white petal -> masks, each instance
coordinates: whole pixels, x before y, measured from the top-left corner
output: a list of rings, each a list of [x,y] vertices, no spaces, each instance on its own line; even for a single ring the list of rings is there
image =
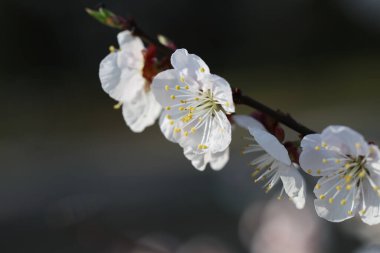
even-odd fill
[[[313,190],[317,198],[314,202],[316,211],[319,216],[329,221],[334,222],[340,222],[353,217],[355,215],[358,205],[358,201],[355,200],[357,195],[356,187],[354,187],[348,192],[343,186],[341,190],[337,191],[336,188],[337,184],[342,186],[342,180],[338,177],[330,180],[323,178],[319,179],[317,185],[320,185]],[[346,204],[342,204],[343,199],[345,199]],[[334,198],[333,202],[330,202],[330,198]],[[323,195],[323,197],[320,196]]]
[[[206,75],[210,73],[209,67],[206,64],[201,58],[196,55],[192,54],[188,54],[187,50],[185,49],[178,49],[172,54],[171,59],[171,63],[174,68],[175,69],[182,72],[187,75],[196,80],[200,80],[201,79]]]
[[[306,172],[314,176],[320,176],[331,175],[344,166],[344,161],[333,151],[322,149],[317,150],[313,149],[305,148],[302,152],[299,159],[301,168]]]
[[[185,147],[184,150],[184,154],[187,159],[189,159],[194,167],[199,170],[202,171],[206,168],[207,164],[210,163],[211,168],[216,171],[220,170],[225,166],[229,159],[229,150],[228,148],[225,150],[221,152],[215,153],[208,152],[204,153],[200,153],[190,147]]]
[[[288,152],[284,146],[280,143],[276,137],[266,131],[265,131],[258,129],[249,129],[250,134],[254,137],[257,143],[270,155],[275,159],[289,166],[291,163]]]
[[[217,171],[222,169],[225,166],[229,159],[229,148],[226,148],[226,150],[221,152],[215,153],[211,153],[210,164],[210,165],[212,169]]]
[[[167,118],[168,112],[164,110],[160,117],[159,122],[160,127],[161,131],[166,138],[170,141],[176,143],[178,142],[176,136],[175,134],[174,136],[174,130],[175,126],[170,123],[172,121]]]
[[[205,170],[207,164],[210,160],[210,155],[208,152],[206,153],[201,154],[194,151],[194,149],[190,147],[186,147],[185,149],[184,147],[184,154],[186,158],[190,160],[192,164],[197,170],[201,171]]]
[[[319,134],[310,134],[305,136],[304,136],[301,142],[301,147],[305,149],[306,148],[310,148],[314,149],[316,146],[320,146],[322,142],[321,135]]]
[[[243,115],[233,115],[232,117],[235,123],[241,127],[246,129],[249,130],[250,128],[255,129],[265,130],[265,127],[258,121],[252,117],[251,116]]]
[[[202,120],[206,122],[192,134],[190,129],[198,122],[196,121],[185,128],[181,126],[186,123],[179,122],[180,125],[177,125],[184,131],[189,132],[189,136],[186,137],[182,135],[178,141],[183,148],[188,146],[193,148],[193,150],[196,150],[200,144],[206,145],[207,149],[197,151],[201,153],[204,152],[208,152],[217,153],[225,150],[229,145],[231,141],[231,125],[226,115],[222,111],[218,111],[214,116],[210,116]]]
[[[131,54],[132,54],[135,58],[143,60],[143,55],[142,53],[145,48],[143,43],[141,39],[137,36],[133,36],[131,32],[127,30],[120,32],[117,36],[118,42],[120,47],[122,51],[125,51]]]
[[[323,140],[330,148],[335,147],[339,149],[342,153],[346,154],[350,154],[356,156],[361,155],[365,156],[369,153],[369,148],[367,143],[364,139],[362,135],[348,127],[344,126],[329,126],[323,130],[321,135]]]
[[[133,53],[126,50],[121,50],[114,53],[117,54],[117,64],[119,68],[123,70],[136,71],[140,73],[141,76],[142,74],[142,70],[144,66],[144,59],[142,53],[137,53],[135,52]]]
[[[124,102],[133,99],[140,90],[144,87],[145,83],[145,79],[142,77],[141,72],[132,69],[126,68],[120,68],[118,64],[118,52],[114,53],[111,53],[100,62],[99,75],[103,90],[111,96],[115,100]]]
[[[204,91],[211,90],[215,99],[216,100],[220,103],[224,110],[228,113],[234,113],[235,109],[232,95],[232,91],[229,83],[223,78],[217,75],[211,74],[209,74],[204,76],[204,77],[201,81],[201,86],[200,88]]]
[[[303,208],[305,204],[306,192],[306,185],[302,176],[299,172],[297,166],[298,168],[298,166],[294,164],[291,166],[287,166],[279,165],[279,169],[278,169],[285,191],[291,200],[299,210]]]
[[[363,198],[359,209],[361,210],[365,210],[365,212],[363,212],[359,211],[359,214],[364,222],[370,225],[380,224],[380,197],[377,192],[373,189],[368,180],[364,180],[362,190],[364,190],[364,195],[363,193],[364,199]]]
[[[156,101],[151,91],[146,92],[142,89],[138,94],[132,101],[124,102],[122,108],[123,116],[127,124],[133,132],[141,132],[147,127],[153,125],[155,121],[158,117],[161,111],[161,107]]]
[[[380,162],[380,150],[378,146],[376,145],[371,144],[370,146],[369,144],[369,156],[372,160],[372,161],[376,162]]]
[[[192,79],[188,78],[186,79],[186,83],[181,82],[181,73],[174,69],[170,69],[159,73],[154,78],[151,86],[155,97],[158,102],[164,107],[169,106],[180,103],[180,99],[172,99],[173,94],[176,97],[183,95],[184,93],[185,86],[189,86],[189,90],[198,90],[198,84],[193,81]],[[176,89],[179,88],[179,90]]]

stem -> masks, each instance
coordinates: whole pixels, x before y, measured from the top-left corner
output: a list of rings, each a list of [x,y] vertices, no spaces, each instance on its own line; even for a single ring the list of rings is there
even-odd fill
[[[314,133],[316,132],[299,123],[290,115],[288,113],[284,113],[278,110],[276,111],[261,103],[248,96],[243,95],[240,89],[234,87],[233,92],[233,99],[236,104],[245,105],[258,110],[270,116],[276,120],[302,135],[303,136]]]
[[[139,28],[137,24],[134,20],[135,19],[129,18],[131,19],[126,20],[123,29],[125,29],[130,30],[134,36],[137,36],[141,38],[145,43],[150,44],[154,44],[162,53],[167,54],[171,54],[175,51],[174,50],[161,44],[158,40],[158,39],[153,38],[146,34],[143,30]]]

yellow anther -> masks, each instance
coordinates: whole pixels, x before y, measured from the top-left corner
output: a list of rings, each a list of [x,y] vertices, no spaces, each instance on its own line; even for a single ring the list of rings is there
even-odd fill
[[[180,85],[176,85],[175,88],[176,90],[180,90]]]
[[[316,184],[315,187],[315,189],[320,189],[321,187],[321,185],[320,184]]]
[[[340,159],[336,159],[335,162],[337,164],[341,163],[341,160]]]
[[[170,125],[174,125],[174,121],[172,120],[170,120],[169,123]]]
[[[189,131],[185,131],[184,133],[184,137],[185,135],[187,137],[189,133],[187,132]]]
[[[327,143],[323,142],[322,143],[321,145],[323,148],[327,148]]]
[[[254,177],[260,172],[260,169],[258,168],[256,168],[254,172],[251,173],[251,176]]]
[[[185,88],[183,89],[189,90],[189,86],[187,85],[183,87]]]
[[[171,107],[170,106],[166,106],[165,109],[167,110],[171,110]]]
[[[351,164],[349,163],[347,163],[344,165],[346,169],[349,169],[351,166]]]
[[[364,215],[366,213],[366,209],[363,209],[359,211],[360,215]]]
[[[176,128],[173,130],[177,133],[181,132],[181,128]]]
[[[195,109],[195,108],[190,106],[188,109],[190,112],[191,113],[193,113]]]
[[[335,187],[337,191],[340,191],[342,188],[342,186],[340,185],[338,185]]]
[[[322,163],[326,164],[328,161],[327,159],[323,158],[322,161]]]
[[[320,146],[315,146],[315,150],[318,151],[320,150]]]
[[[194,128],[193,126],[190,131],[192,132],[190,133],[194,133],[196,130],[195,126]]]
[[[181,106],[181,107],[178,108],[179,111],[184,111],[185,109],[185,108]]]
[[[165,85],[165,89],[167,92],[170,88],[169,85]]]
[[[329,198],[329,200],[328,200],[330,204],[333,204],[334,200],[334,198]]]
[[[108,47],[110,48],[109,49],[110,53],[114,53],[116,50],[116,48],[112,45]]]
[[[321,170],[319,169],[315,172],[319,175],[321,174]]]
[[[347,184],[345,188],[347,191],[351,190],[352,189],[352,185],[351,184]]]
[[[231,104],[227,101],[225,104],[225,106],[229,107],[230,105]]]
[[[116,104],[112,107],[116,110],[119,109],[120,109],[123,103],[124,102],[120,102]]]
[[[205,68],[202,67],[198,70],[202,73],[204,73],[205,72]]]
[[[361,148],[361,144],[360,143],[356,143],[355,146],[358,150],[359,149]]]
[[[309,168],[306,172],[309,174],[313,173],[312,172],[311,168],[310,170]]]
[[[195,101],[199,101],[201,99],[199,97],[195,97]]]
[[[185,78],[182,76],[181,75],[180,80],[182,83],[185,82]]]
[[[366,171],[365,170],[361,170],[358,175],[360,179],[361,178],[362,178],[366,176]]]
[[[174,99],[175,101],[176,97],[175,95],[171,95],[170,97],[173,101]]]
[[[166,115],[166,118],[170,120],[171,119],[172,119],[171,115]]]
[[[352,215],[353,214],[352,210],[348,210],[347,213],[348,215]]]
[[[201,118],[200,116],[198,119],[199,122],[203,120],[202,116]]]
[[[351,181],[352,177],[351,175],[347,175],[345,176],[344,176],[346,184],[347,183],[349,183]]]
[[[323,194],[318,197],[322,200],[326,198],[327,197]]]
[[[185,116],[181,118],[183,119],[180,119],[185,123],[189,122],[192,118],[194,116],[190,113]]]
[[[199,144],[198,147],[198,149],[207,149],[208,147],[208,146],[203,144]]]
[[[185,100],[180,100],[181,105],[182,104],[186,104],[188,102]]]
[[[340,202],[340,203],[342,206],[346,204],[347,202],[347,200],[346,199],[342,199]]]

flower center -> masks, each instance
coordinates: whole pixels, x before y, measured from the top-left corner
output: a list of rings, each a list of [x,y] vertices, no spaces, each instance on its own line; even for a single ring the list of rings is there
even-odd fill
[[[354,157],[350,155],[346,155],[339,159],[335,159],[334,163],[340,164],[344,164],[340,170],[333,174],[329,176],[325,176],[315,187],[317,190],[321,189],[326,184],[331,185],[328,187],[324,187],[323,193],[319,195],[319,198],[322,199],[328,198],[328,202],[331,204],[335,203],[335,200],[338,198],[340,205],[344,206],[348,203],[350,205],[350,209],[348,210],[348,214],[352,216],[352,210],[354,206],[354,202],[358,194],[364,194],[363,186],[364,180],[368,180],[369,183],[375,192],[379,193],[380,188],[375,184],[371,177],[371,173],[365,166],[367,162],[368,158],[361,156]],[[360,212],[363,214],[366,212],[364,207]],[[323,163],[331,162],[324,158]]]
[[[170,95],[170,99],[177,102],[172,105],[169,105],[164,108],[168,111],[174,111],[166,116],[169,120],[169,124],[173,125],[176,124],[173,134],[179,134],[182,132],[185,137],[189,136],[189,134],[195,133],[199,128],[204,127],[204,134],[200,143],[197,149],[207,149],[208,147],[206,144],[211,133],[211,131],[215,126],[213,119],[217,117],[217,124],[223,129],[222,120],[218,114],[219,111],[224,110],[220,102],[215,98],[213,93],[210,89],[204,90],[191,88],[182,77],[181,80],[183,84],[172,87],[168,85],[164,87],[167,92],[174,92]]]

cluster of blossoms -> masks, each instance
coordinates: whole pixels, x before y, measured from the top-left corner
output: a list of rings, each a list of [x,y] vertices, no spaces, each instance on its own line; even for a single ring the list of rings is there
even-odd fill
[[[260,112],[250,115],[236,115],[232,89],[227,81],[221,77],[212,73],[204,61],[196,55],[190,54],[184,49],[172,50],[172,55],[159,58],[154,44],[145,47],[143,41],[127,29],[118,34],[119,49],[111,48],[110,53],[101,63],[99,73],[102,89],[118,102],[115,108],[122,107],[122,113],[127,125],[135,132],[141,132],[147,127],[153,125],[158,118],[161,131],[168,141],[180,144],[185,156],[197,170],[204,170],[208,163],[213,170],[221,170],[229,160],[229,146],[231,142],[231,123],[248,130],[250,137],[246,138],[252,142],[243,150],[243,154],[256,153],[255,159],[250,164],[254,169],[252,175],[256,182],[263,182],[267,192],[277,185],[281,185],[278,196],[280,200],[285,193],[298,209],[304,208],[306,197],[306,185],[301,172],[320,178],[313,189],[317,199],[314,202],[317,214],[329,221],[338,222],[351,218],[358,214],[364,222],[371,225],[380,223],[380,151],[376,145],[368,143],[359,133],[345,126],[329,126],[319,134],[308,134],[298,141],[285,141],[285,135],[279,120]]]

